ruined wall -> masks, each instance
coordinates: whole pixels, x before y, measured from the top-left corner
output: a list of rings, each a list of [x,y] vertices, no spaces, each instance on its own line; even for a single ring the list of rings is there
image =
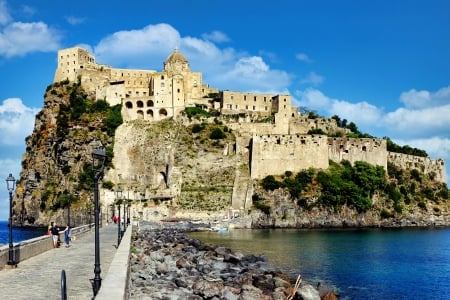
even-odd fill
[[[392,152],[388,152],[388,162],[393,164],[402,169],[409,170],[416,169],[421,172],[428,175],[433,175],[434,180],[444,183],[446,183],[446,174],[445,161],[442,159],[432,159],[428,157],[422,157]]]
[[[328,138],[328,151],[329,159],[340,163],[343,160],[349,160],[352,164],[357,161],[364,161],[376,166],[382,166],[387,171],[387,148],[385,139],[365,138],[361,138],[357,139],[353,138]]]
[[[291,171],[295,173],[307,169],[311,167],[323,169],[328,168],[328,144],[326,136],[319,135],[315,136],[309,135],[252,135],[250,162],[251,166],[251,178],[263,178],[268,175],[280,175],[285,173],[285,171]]]
[[[320,129],[326,133],[333,133],[344,130],[343,129],[339,129],[337,125],[336,120],[329,118],[318,118],[312,119],[305,115],[299,115],[294,117],[289,120],[289,134],[306,134],[310,130],[315,130]]]

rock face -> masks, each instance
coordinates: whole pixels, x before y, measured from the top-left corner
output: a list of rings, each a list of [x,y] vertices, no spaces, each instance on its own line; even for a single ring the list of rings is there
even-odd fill
[[[132,245],[133,249],[130,264],[131,268],[130,277],[130,299],[239,299],[243,300],[266,299],[286,299],[290,296],[294,299],[320,299],[319,290],[308,284],[304,283],[297,287],[292,283],[292,279],[269,264],[265,256],[245,255],[234,252],[227,247],[205,245],[201,241],[187,237],[183,231],[178,228],[169,228],[157,229],[151,224],[141,226],[135,237]],[[329,289],[326,293],[332,293]]]
[[[345,206],[333,210],[317,203],[318,193],[311,186],[312,192],[303,199],[309,208],[299,205],[297,199],[292,199],[286,190],[264,191],[259,185],[259,181],[250,177],[251,148],[249,144],[250,136],[244,136],[238,125],[233,131],[228,127],[226,118],[206,117],[190,118],[183,116],[176,120],[166,120],[152,123],[142,120],[126,121],[114,131],[105,121],[105,115],[99,112],[81,113],[99,101],[88,100],[80,85],[62,81],[49,86],[45,95],[44,107],[36,117],[33,133],[26,140],[27,150],[23,157],[21,172],[14,201],[13,222],[17,225],[47,226],[52,220],[62,225],[70,219],[72,224],[85,224],[93,221],[92,183],[82,179],[92,178],[92,152],[101,143],[106,147],[110,160],[100,188],[100,197],[102,217],[106,218],[115,199],[114,190],[120,186],[132,203],[134,215],[146,220],[165,217],[190,218],[194,215],[220,220],[224,217],[234,217],[231,226],[243,228],[260,227],[283,228],[351,227],[450,226],[450,201],[435,196],[439,191],[423,185],[412,188],[412,183],[407,189],[418,190],[400,212],[382,198],[373,200],[374,208],[362,214]],[[270,213],[266,214],[252,206],[252,197],[258,195],[262,203],[270,208]],[[212,138],[215,129],[223,135],[220,139]],[[389,213],[382,215],[383,209]]]
[[[36,116],[34,129],[32,134],[26,138],[26,151],[22,160],[22,168],[15,198],[14,215],[14,224],[19,225],[47,226],[52,220],[60,224],[67,222],[70,214],[72,224],[85,224],[89,222],[92,209],[92,194],[90,185],[88,189],[80,189],[79,176],[86,164],[92,165],[91,153],[102,144],[107,148],[112,144],[112,138],[108,133],[104,114],[100,112],[84,115],[80,112],[87,106],[84,91],[78,84],[67,81],[51,85],[47,88],[44,99],[44,107]],[[68,203],[73,203],[69,209]],[[87,176],[92,176],[90,171]]]

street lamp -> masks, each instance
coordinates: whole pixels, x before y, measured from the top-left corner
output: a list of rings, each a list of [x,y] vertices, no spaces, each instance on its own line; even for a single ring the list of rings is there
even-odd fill
[[[100,275],[101,271],[100,264],[99,238],[99,198],[98,183],[99,179],[103,176],[104,167],[106,159],[106,155],[104,147],[100,147],[92,153],[93,164],[94,188],[94,203],[95,225],[95,255],[94,272],[95,276],[92,282],[94,297],[96,296],[101,286],[101,279]]]
[[[119,246],[121,239],[121,224],[120,226],[121,221],[120,210],[121,206],[122,190],[120,187],[116,189],[116,202],[118,206],[118,232],[117,247]]]
[[[124,220],[123,224],[124,230],[125,230],[127,226],[126,225],[127,216],[126,203],[128,201],[123,201],[124,218]]]
[[[6,180],[7,184],[7,188],[9,192],[9,244],[9,253],[7,265],[11,267],[15,267],[17,264],[14,260],[13,256],[14,256],[13,242],[12,227],[12,197],[16,182],[14,177],[13,177],[11,173],[10,173]]]

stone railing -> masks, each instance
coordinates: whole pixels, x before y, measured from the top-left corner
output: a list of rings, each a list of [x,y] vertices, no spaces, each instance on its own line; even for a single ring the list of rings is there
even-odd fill
[[[97,300],[122,299],[128,299],[129,295],[128,294],[129,279],[130,269],[129,260],[131,248],[132,224],[127,227],[119,246],[102,283],[99,291],[95,298]]]
[[[29,258],[40,254],[51,249],[53,249],[52,238],[49,234],[20,242],[13,245],[14,257],[14,262],[19,263]],[[71,228],[71,236],[77,238],[82,236],[91,232],[91,228],[93,228],[93,224],[89,224],[78,227]],[[0,269],[4,269],[7,264],[9,257],[9,244],[0,247]],[[61,242],[64,240],[63,236],[65,232],[60,231]]]

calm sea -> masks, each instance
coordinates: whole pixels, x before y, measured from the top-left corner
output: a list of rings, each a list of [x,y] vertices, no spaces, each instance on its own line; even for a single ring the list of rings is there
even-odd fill
[[[290,230],[277,229],[273,230],[232,230],[226,233],[208,232],[200,232],[189,234],[209,244],[223,245],[245,254],[266,254],[270,263],[295,278],[299,275],[306,281],[314,285],[321,281],[335,288],[343,299],[450,299],[450,229],[352,230]]]
[[[38,228],[40,229],[32,228],[17,228],[13,227],[13,242],[16,243],[25,240],[44,235],[46,234],[46,229],[44,228]],[[9,230],[8,221],[0,221],[0,245],[10,244],[9,243]]]

